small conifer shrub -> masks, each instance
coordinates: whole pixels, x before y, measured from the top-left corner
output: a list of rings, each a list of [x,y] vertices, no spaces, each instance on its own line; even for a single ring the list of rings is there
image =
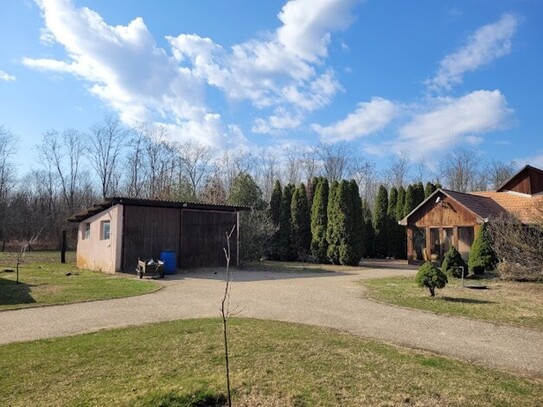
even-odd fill
[[[437,267],[433,263],[429,262],[425,262],[419,269],[415,279],[419,287],[424,287],[428,288],[431,296],[434,297],[436,288],[443,288],[448,282],[447,276]]]
[[[450,277],[461,278],[463,273],[464,277],[466,277],[468,273],[468,267],[460,254],[454,246],[451,246],[449,250],[445,254],[443,262],[441,266],[442,271]]]

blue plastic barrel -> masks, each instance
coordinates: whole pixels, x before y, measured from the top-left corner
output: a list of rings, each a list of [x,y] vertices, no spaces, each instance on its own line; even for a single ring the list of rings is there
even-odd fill
[[[164,267],[165,274],[171,275],[176,273],[177,266],[176,259],[176,252],[172,250],[163,250],[160,254],[160,258],[164,263],[163,267]]]

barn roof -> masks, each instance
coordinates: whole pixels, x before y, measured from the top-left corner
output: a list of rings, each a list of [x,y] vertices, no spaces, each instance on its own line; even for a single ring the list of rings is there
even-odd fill
[[[498,188],[497,192],[511,191],[515,191],[515,183],[522,179],[527,179],[529,186],[529,191],[526,191],[527,193],[533,195],[542,192],[541,178],[543,180],[543,170],[537,168],[530,165],[525,165],[523,168],[513,175]]]
[[[105,199],[103,202],[96,204],[77,213],[68,218],[68,222],[80,222],[89,218],[109,208],[118,204],[122,205],[156,207],[173,208],[194,209],[208,211],[212,211],[235,212],[245,210],[250,210],[250,208],[246,206],[241,206],[203,203],[187,202],[164,200],[156,200],[121,197],[111,197]]]

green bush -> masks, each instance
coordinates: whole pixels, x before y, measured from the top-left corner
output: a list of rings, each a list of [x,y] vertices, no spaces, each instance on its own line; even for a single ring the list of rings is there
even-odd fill
[[[462,276],[462,269],[465,278],[468,273],[468,267],[460,254],[453,245],[445,254],[441,267],[442,271],[450,277],[461,278]]]
[[[494,269],[497,263],[497,258],[495,253],[492,248],[490,235],[485,222],[477,233],[471,248],[468,261],[469,271],[474,274],[478,275],[482,274],[486,271],[489,271]]]
[[[415,279],[419,287],[426,287],[429,289],[431,297],[435,297],[435,288],[443,288],[448,282],[447,276],[443,273],[440,269],[430,262],[425,262],[419,269]]]

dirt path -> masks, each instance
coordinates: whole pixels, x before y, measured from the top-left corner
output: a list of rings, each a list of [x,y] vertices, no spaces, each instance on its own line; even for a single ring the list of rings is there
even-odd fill
[[[358,282],[362,279],[398,275],[414,275],[412,270],[373,269],[346,273],[285,273],[252,271],[235,271],[231,295],[230,309],[241,316],[303,323],[340,329],[354,334],[404,346],[429,350],[441,354],[497,368],[543,376],[543,332],[500,325],[390,306],[373,302],[362,297],[363,290]],[[0,312],[0,344],[69,335],[111,328],[187,318],[218,317],[223,284],[221,271],[203,270],[172,277],[163,283],[165,287],[158,292],[137,297],[77,304]]]

